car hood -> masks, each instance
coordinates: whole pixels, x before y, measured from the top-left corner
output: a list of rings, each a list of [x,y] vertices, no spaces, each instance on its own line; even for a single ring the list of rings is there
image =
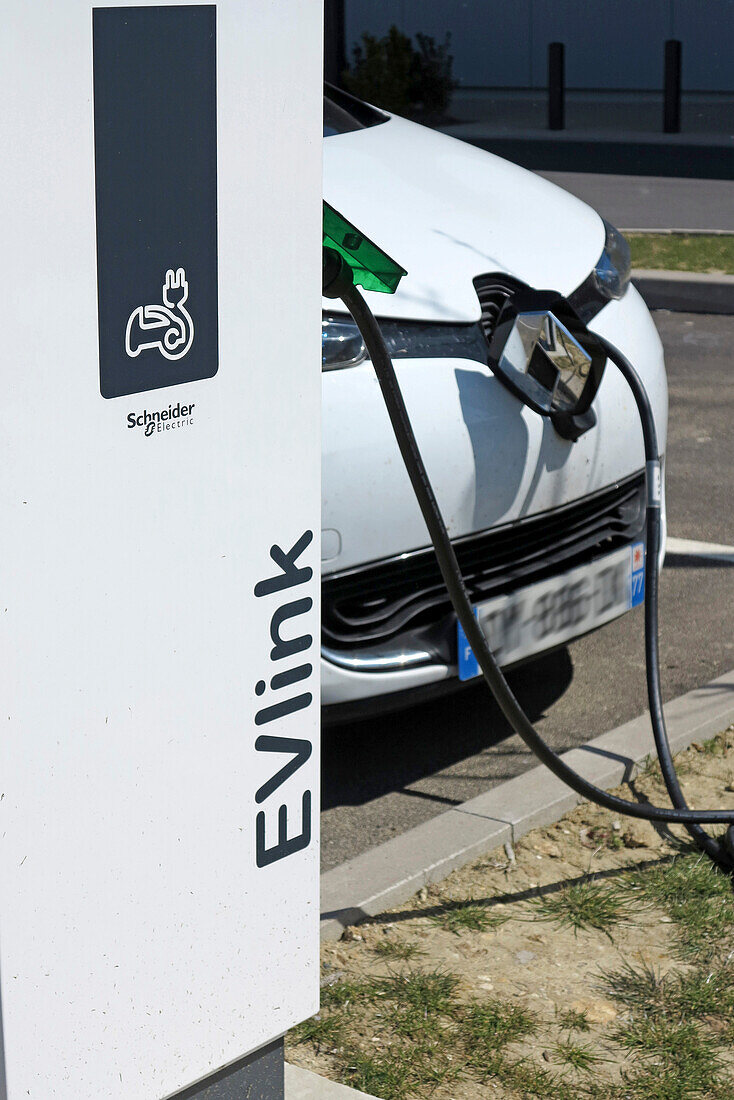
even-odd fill
[[[505,272],[537,288],[553,289],[569,295],[589,274],[603,249],[605,236],[602,220],[589,206],[547,181],[488,152],[392,115],[386,123],[324,139],[324,198],[409,272],[394,295],[367,293],[371,308],[378,316],[441,321],[476,321],[481,313],[472,280],[477,274]],[[334,309],[335,303],[324,300],[324,309]]]

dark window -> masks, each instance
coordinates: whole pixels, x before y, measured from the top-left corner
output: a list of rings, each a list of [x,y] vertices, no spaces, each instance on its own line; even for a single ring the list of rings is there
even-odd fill
[[[377,125],[387,121],[389,116],[334,86],[326,84],[324,90],[323,125],[323,136],[327,137]]]

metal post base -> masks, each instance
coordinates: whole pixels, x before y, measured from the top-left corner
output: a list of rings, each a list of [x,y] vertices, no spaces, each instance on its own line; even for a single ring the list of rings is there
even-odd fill
[[[177,1094],[170,1100],[284,1100],[284,1048],[283,1039],[279,1039],[255,1052],[236,1064]]]

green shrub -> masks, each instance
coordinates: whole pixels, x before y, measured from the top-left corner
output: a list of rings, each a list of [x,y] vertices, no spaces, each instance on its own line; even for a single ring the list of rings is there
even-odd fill
[[[389,111],[399,114],[420,114],[436,116],[446,113],[455,84],[452,77],[453,58],[449,52],[450,38],[449,33],[442,44],[437,44],[434,38],[419,33],[415,35],[417,46],[393,24],[382,39],[363,32],[360,44],[354,45],[352,66],[343,73],[343,85],[351,93]]]
[[[415,56],[414,90],[417,102],[421,105],[423,112],[428,115],[442,115],[447,111],[453,91],[456,85],[452,77],[453,56],[449,53],[451,36],[448,32],[443,43],[438,45],[432,37],[417,33],[415,37],[418,44],[418,50]]]

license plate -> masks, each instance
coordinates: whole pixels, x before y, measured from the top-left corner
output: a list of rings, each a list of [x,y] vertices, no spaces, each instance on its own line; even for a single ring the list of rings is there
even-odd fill
[[[644,543],[639,542],[614,552],[592,563],[526,587],[506,596],[495,597],[474,607],[474,613],[495,656],[501,665],[507,665],[554,647],[612,620],[644,600]],[[480,669],[461,625],[457,623],[458,668],[460,680],[467,680],[479,675]]]

